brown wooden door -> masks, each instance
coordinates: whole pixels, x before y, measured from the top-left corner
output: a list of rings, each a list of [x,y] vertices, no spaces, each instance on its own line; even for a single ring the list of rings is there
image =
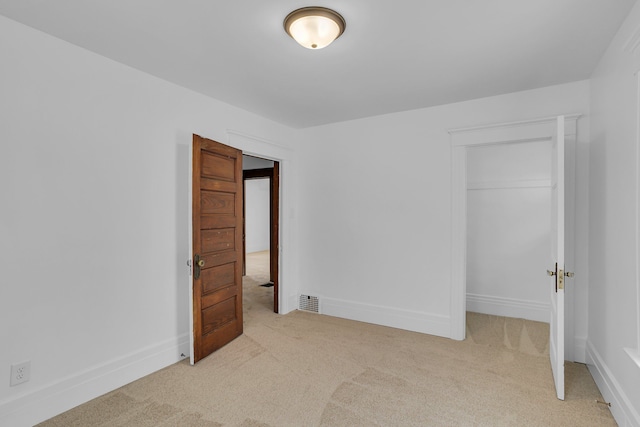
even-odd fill
[[[193,231],[193,307],[194,363],[207,356],[243,333],[242,293],[242,207],[243,203],[242,152],[226,145],[194,135],[193,140],[193,215],[192,219]]]

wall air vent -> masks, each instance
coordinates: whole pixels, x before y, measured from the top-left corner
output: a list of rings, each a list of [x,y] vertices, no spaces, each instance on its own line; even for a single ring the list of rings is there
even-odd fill
[[[318,297],[306,295],[300,295],[299,304],[299,309],[302,310],[317,313],[319,313],[319,302]]]

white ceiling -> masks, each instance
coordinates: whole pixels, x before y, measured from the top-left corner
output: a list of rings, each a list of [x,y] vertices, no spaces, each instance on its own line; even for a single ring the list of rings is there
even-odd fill
[[[289,126],[299,128],[513,92],[589,78],[597,62],[636,0],[365,0],[307,2],[294,0],[0,0],[0,14],[130,66]],[[290,11],[305,6],[325,6],[337,10],[348,21],[345,33],[329,47],[315,51],[299,47],[283,30],[282,21]]]

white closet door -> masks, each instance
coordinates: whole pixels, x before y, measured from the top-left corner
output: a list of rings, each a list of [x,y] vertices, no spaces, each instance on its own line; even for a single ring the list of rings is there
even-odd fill
[[[565,389],[564,382],[564,306],[564,283],[565,275],[564,258],[565,244],[564,240],[565,228],[564,195],[565,190],[564,175],[564,153],[565,121],[564,116],[559,116],[557,120],[557,130],[552,147],[552,183],[551,206],[551,261],[553,270],[548,270],[554,281],[550,283],[551,301],[550,340],[550,360],[558,399],[564,400]]]

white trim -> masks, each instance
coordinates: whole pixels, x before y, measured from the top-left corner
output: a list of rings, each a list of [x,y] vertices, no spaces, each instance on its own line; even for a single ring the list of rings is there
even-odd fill
[[[280,162],[280,186],[279,255],[279,290],[278,301],[279,314],[285,314],[297,308],[297,303],[293,303],[297,297],[297,285],[294,280],[296,276],[296,261],[297,253],[294,240],[292,236],[294,227],[294,211],[292,206],[295,178],[295,169],[293,159],[293,151],[282,144],[230,129],[227,130],[228,145],[241,150],[245,154]]]
[[[451,251],[452,265],[451,278],[452,282],[450,289],[451,294],[450,305],[450,338],[457,340],[464,340],[466,335],[466,294],[467,290],[466,281],[467,259],[467,181],[467,151],[465,146],[453,146],[452,151],[452,179],[451,183],[452,191],[451,195],[452,199],[452,238]]]
[[[509,317],[526,319],[540,322],[549,323],[550,309],[550,304],[537,301],[509,298],[486,295],[467,293],[466,299],[467,307],[467,311]]]
[[[123,356],[90,368],[31,391],[0,402],[0,425],[7,426],[32,426],[147,375],[173,364],[184,358],[180,355],[189,353],[189,334],[183,334],[173,338],[157,343]]]
[[[628,397],[608,367],[591,342],[587,340],[586,362],[590,372],[600,391],[605,401],[611,402],[610,410],[619,426],[640,426],[640,414],[635,410]]]
[[[639,46],[640,48],[640,28],[639,26],[632,34],[625,44],[624,43],[623,50],[626,52],[634,55]]]
[[[449,129],[448,132],[450,135],[481,131],[505,128],[524,127],[530,127],[533,125],[548,125],[550,122],[553,123],[557,120],[557,115],[548,117],[525,120],[509,122],[496,123],[488,124],[466,127]],[[564,115],[566,122],[576,121],[582,114],[577,113]],[[474,145],[472,144],[462,144],[465,145]]]
[[[574,337],[574,361],[580,363],[586,364],[586,356],[587,336],[581,337]]]
[[[281,150],[285,150],[291,152],[292,150],[291,148],[278,142],[272,141],[267,139],[252,135],[239,131],[231,129],[225,130],[230,137],[231,140],[231,136],[239,137],[247,141],[258,142],[262,144],[266,144]]]
[[[636,224],[635,248],[636,254],[635,258],[636,276],[636,308],[637,322],[636,326],[637,340],[636,344],[637,348],[637,353],[640,354],[640,75],[638,75],[637,92],[636,121],[637,119],[636,128],[636,216],[635,214]],[[640,45],[640,29],[638,29],[638,42]]]
[[[291,295],[287,298],[288,300],[289,307],[292,307],[292,311],[293,310],[299,309],[299,295]]]
[[[501,181],[469,182],[467,185],[467,190],[483,190],[506,189],[516,189],[539,188],[551,188],[551,180],[521,180],[519,181]]]
[[[450,332],[450,322],[447,316],[439,315],[430,313],[362,303],[338,299],[319,297],[319,310],[320,314],[391,327],[443,337],[448,337]]]
[[[637,350],[628,348],[624,348],[625,351],[635,364],[640,368],[640,354]]]
[[[188,267],[188,293],[189,333],[189,353],[188,351],[191,366],[195,364],[195,355],[193,350],[195,345],[194,331],[193,292],[193,256],[193,207],[193,135],[189,144],[188,184],[188,222],[187,226],[188,234],[188,251],[189,257],[187,261]]]

